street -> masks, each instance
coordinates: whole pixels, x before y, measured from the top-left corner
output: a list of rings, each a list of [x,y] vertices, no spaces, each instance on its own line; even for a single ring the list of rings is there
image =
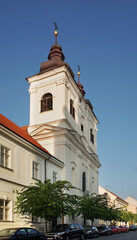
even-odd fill
[[[114,234],[107,236],[101,236],[100,235],[99,240],[136,240],[137,238],[137,231],[131,231],[127,233],[115,234]]]

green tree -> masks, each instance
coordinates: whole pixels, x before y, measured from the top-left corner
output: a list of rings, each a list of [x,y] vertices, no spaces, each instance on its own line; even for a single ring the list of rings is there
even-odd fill
[[[130,216],[128,211],[127,210],[123,210],[121,207],[121,211],[119,213],[119,219],[117,219],[123,222],[127,222],[126,223],[130,220]]]
[[[113,223],[117,221],[119,217],[119,213],[120,209],[115,207],[115,205],[108,205],[105,210],[104,214],[101,216],[103,217],[102,220],[110,221],[112,223],[113,221]]]
[[[106,196],[102,196],[94,194],[90,195],[85,195],[79,198],[79,209],[78,214],[82,214],[82,218],[83,217],[92,221],[92,226],[95,219],[99,219],[107,221],[114,221],[114,222],[118,219],[119,215],[119,209],[114,206],[108,204],[108,200],[107,200]]]
[[[128,215],[129,219],[128,220],[130,224],[133,224],[135,219],[135,214],[131,212],[128,212]]]
[[[107,208],[107,203],[106,198],[100,196],[95,194],[91,194],[93,195],[85,195],[79,198],[79,204],[78,213],[79,215],[82,214],[82,218],[83,217],[92,221],[92,226],[95,219],[103,219],[103,216]]]
[[[137,223],[137,214],[134,214],[134,223]]]
[[[67,215],[75,215],[75,210],[77,203],[77,196],[75,195],[71,195],[68,193],[70,189],[75,188],[67,181],[58,181],[52,184],[50,180],[46,180],[43,184],[40,180],[36,185],[31,185],[26,187],[21,190],[21,192],[17,192],[17,199],[15,208],[16,212],[20,214],[25,215],[33,216],[43,218],[46,220],[51,221],[54,219]]]

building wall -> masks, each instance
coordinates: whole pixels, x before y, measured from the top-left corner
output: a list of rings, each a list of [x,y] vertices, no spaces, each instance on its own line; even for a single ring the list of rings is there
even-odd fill
[[[137,214],[137,200],[130,196],[128,197],[124,200],[128,202],[128,211],[132,212],[133,213]]]
[[[0,230],[8,227],[23,226],[35,226],[38,230],[40,226],[41,227],[45,228],[45,223],[37,224],[32,223],[31,219],[25,218],[16,214],[15,211],[16,194],[16,190],[21,191],[22,188],[31,184],[38,182],[33,176],[33,162],[38,163],[38,174],[37,179],[43,182],[45,179],[45,172],[51,180],[53,177],[53,170],[58,173],[58,178],[60,179],[61,167],[56,164],[55,163],[53,167],[53,163],[47,158],[46,160],[46,155],[32,145],[20,138],[15,135],[11,132],[6,130],[1,132],[0,133]],[[9,163],[8,167],[3,166],[1,160],[1,146],[7,148],[9,153],[9,157],[8,161]],[[46,170],[45,165],[47,162],[48,171]],[[7,215],[6,211],[7,208]]]
[[[98,121],[89,107],[85,102],[83,97],[76,83],[65,66],[63,66],[47,72],[28,78],[28,81],[30,85],[29,89],[30,95],[30,124],[28,130],[30,134],[36,140],[54,156],[64,162],[64,167],[62,170],[62,179],[65,179],[69,181],[75,186],[80,189],[80,191],[76,190],[79,195],[83,194],[82,187],[82,175],[84,171],[86,174],[86,190],[90,193],[94,192],[98,194],[98,169],[100,165],[97,155],[97,127]],[[47,93],[51,93],[53,97],[53,109],[49,111],[41,112],[41,102],[42,96]],[[73,106],[75,110],[75,119],[70,112],[70,100],[73,99]],[[93,129],[94,140],[94,144],[90,138],[90,129]],[[83,132],[81,129],[81,123],[83,126]]]
[[[80,135],[83,142],[85,146],[89,151],[97,153],[97,126],[98,122],[94,115],[91,111],[89,107],[85,102],[79,89],[74,80],[69,73],[65,66],[64,66],[36,76],[30,77],[28,81],[30,85],[29,89],[30,95],[30,120],[29,131],[30,133],[42,124],[49,123],[54,126],[63,127],[75,130]],[[48,111],[44,112],[41,112],[41,97],[46,93],[51,93],[53,97],[53,110]],[[75,120],[70,113],[70,99],[72,99],[74,104],[75,112]],[[94,144],[91,143],[90,138],[90,131],[91,127],[93,129],[94,139]],[[84,130],[82,133],[81,129],[81,124],[83,124]],[[62,121],[66,119],[68,121]]]

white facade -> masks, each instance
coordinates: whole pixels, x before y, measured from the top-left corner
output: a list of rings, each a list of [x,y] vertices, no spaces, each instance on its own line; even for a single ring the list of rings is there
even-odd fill
[[[29,225],[37,228],[41,227],[45,228],[45,223],[39,225],[32,222],[32,219],[26,219],[22,216],[18,216],[15,212],[16,190],[21,191],[22,188],[31,184],[35,184],[39,180],[43,182],[46,178],[46,174],[51,180],[53,177],[53,171],[57,171],[59,173],[58,176],[61,180],[61,170],[64,164],[62,163],[35,145],[34,141],[29,140],[25,139],[26,133],[6,118],[0,114],[0,230],[8,227],[23,226]],[[52,166],[54,161],[54,167]],[[6,125],[3,123],[6,122]]]
[[[109,204],[115,206],[117,208],[122,208],[126,210],[127,210],[128,204],[129,203],[125,200],[121,198],[115,194],[104,188],[100,186],[99,185],[99,190],[98,190],[100,195],[102,195],[106,194],[108,201]]]
[[[128,201],[128,211],[133,213],[137,214],[137,200],[131,196],[127,197],[125,200],[127,203]]]
[[[83,195],[83,174],[84,172],[85,182],[84,192],[87,191],[90,193],[98,193],[98,169],[100,165],[97,154],[97,127],[98,121],[93,111],[92,106],[88,100],[87,102],[74,78],[72,71],[68,65],[58,57],[58,59],[51,55],[51,59],[45,63],[45,70],[31,77],[28,77],[30,98],[30,124],[28,130],[29,134],[51,153],[51,154],[59,159],[64,163],[64,167],[62,170],[62,179],[68,180],[75,186],[81,190],[76,190],[79,195]],[[42,111],[41,108],[42,97],[49,93],[52,97],[52,107],[50,110]],[[52,55],[55,47],[56,53],[61,56],[62,52],[58,52],[60,47],[60,46],[56,44],[52,46],[50,53]],[[71,100],[73,103],[73,107],[75,112],[74,117],[70,110]],[[57,67],[55,63],[56,61],[60,63]],[[95,139],[91,139],[91,131],[93,138]]]

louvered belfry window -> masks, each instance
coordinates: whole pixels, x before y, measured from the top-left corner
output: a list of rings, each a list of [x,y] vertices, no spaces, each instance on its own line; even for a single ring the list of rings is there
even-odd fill
[[[94,145],[94,138],[93,131],[94,130],[90,129],[90,140]]]
[[[73,101],[74,100],[70,99],[70,113],[73,117],[75,120],[75,109],[73,105]]]
[[[42,97],[41,102],[41,112],[48,111],[53,109],[53,98],[51,93],[46,93],[48,94],[44,94]]]

